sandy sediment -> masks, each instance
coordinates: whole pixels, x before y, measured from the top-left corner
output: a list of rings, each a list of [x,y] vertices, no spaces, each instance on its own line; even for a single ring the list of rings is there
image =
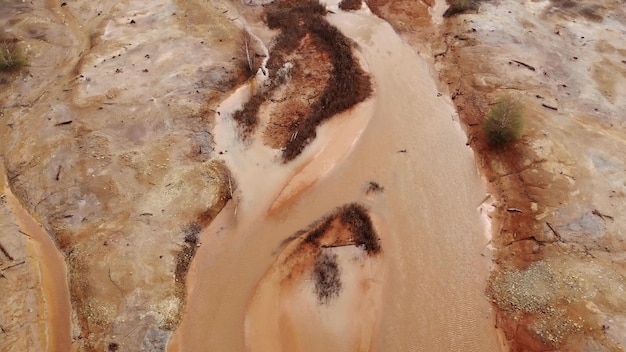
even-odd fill
[[[368,351],[372,349],[381,307],[383,257],[377,237],[366,209],[353,203],[339,209],[306,231],[297,233],[295,237],[291,237],[258,285],[247,310],[245,325],[247,350],[252,351],[318,351],[322,350],[345,351]],[[367,243],[360,243],[356,238],[366,239]],[[353,217],[345,217],[346,212],[354,213]],[[360,228],[354,227],[355,223],[361,223]]]
[[[377,22],[366,12],[362,13],[331,15],[332,22],[357,41],[372,72],[379,92],[375,115],[385,117],[372,119],[361,141],[365,146],[353,157],[369,158],[383,165],[396,165],[401,171],[380,172],[373,180],[385,187],[384,196],[388,209],[376,208],[380,215],[384,214],[388,228],[388,236],[381,235],[381,242],[388,254],[387,271],[384,294],[379,347],[395,349],[419,348],[455,350],[470,347],[489,351],[499,349],[486,300],[482,290],[488,266],[488,262],[478,260],[486,242],[482,237],[476,207],[484,197],[469,150],[463,150],[463,134],[454,121],[454,113],[444,99],[438,99],[437,88],[426,63],[410,48],[395,38],[387,24]],[[397,91],[391,87],[397,84],[411,97],[400,101],[387,93]],[[462,297],[445,287],[452,282],[463,285],[466,293]],[[374,143],[373,130],[386,135],[387,146]],[[384,52],[394,52],[393,56],[385,57]],[[455,192],[451,193],[449,185],[454,185]],[[386,154],[389,161],[380,160]],[[403,322],[400,327],[393,322]],[[448,136],[444,140],[437,136]],[[465,326],[462,330],[457,324]]]

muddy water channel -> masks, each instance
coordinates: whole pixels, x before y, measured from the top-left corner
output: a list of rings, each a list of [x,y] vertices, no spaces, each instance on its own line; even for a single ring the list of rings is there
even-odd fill
[[[169,351],[230,351],[257,350],[249,343],[272,339],[279,335],[255,336],[254,322],[262,321],[263,311],[270,315],[277,307],[265,307],[255,293],[263,286],[263,297],[268,295],[267,281],[261,281],[279,253],[284,240],[342,204],[357,202],[368,208],[381,241],[382,257],[370,264],[378,267],[364,273],[381,294],[360,297],[353,294],[353,299],[377,299],[363,303],[377,309],[365,311],[338,302],[334,312],[343,318],[306,319],[311,309],[292,307],[290,323],[308,326],[293,326],[290,331],[306,331],[319,339],[311,344],[297,344],[297,351],[498,351],[500,346],[484,290],[490,260],[484,256],[487,242],[477,209],[485,195],[470,149],[465,146],[465,136],[459,127],[449,100],[439,95],[432,74],[424,60],[399,38],[390,26],[366,11],[347,14],[329,5],[336,13],[328,15],[329,20],[358,44],[358,52],[373,80],[375,93],[373,98],[321,127],[317,138],[299,158],[286,165],[281,163],[276,153],[254,141],[244,146],[238,141],[227,116],[246,93],[242,90],[222,104],[215,138],[237,180],[234,198],[201,236],[201,244],[189,272],[187,305],[182,323],[169,345]],[[365,324],[370,332],[339,327],[332,329],[319,325],[325,320],[340,324]],[[272,350],[293,351],[290,344],[272,341]],[[359,345],[337,343],[342,339],[353,340],[351,333],[361,333]],[[369,182],[375,182],[383,188],[383,192],[367,193]],[[326,306],[324,315],[333,315],[333,306]]]
[[[15,218],[21,234],[28,237],[27,246],[31,256],[36,259],[39,278],[41,283],[41,295],[40,299],[43,304],[43,310],[40,318],[45,327],[45,333],[42,337],[41,345],[45,351],[69,351],[71,342],[70,332],[71,324],[71,308],[67,277],[67,267],[65,263],[65,258],[56,247],[53,241],[41,224],[30,215],[14,195],[4,179],[4,174],[0,179],[4,184],[0,186],[0,193],[3,194]]]

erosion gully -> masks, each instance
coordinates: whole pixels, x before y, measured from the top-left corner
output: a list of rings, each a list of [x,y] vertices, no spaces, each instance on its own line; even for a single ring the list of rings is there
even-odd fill
[[[67,268],[64,257],[57,248],[54,242],[42,225],[28,212],[14,195],[6,181],[0,181],[4,183],[0,188],[0,193],[3,193],[20,229],[20,235],[27,236],[26,245],[34,260],[39,271],[39,278],[41,285],[41,300],[43,304],[42,320],[46,326],[45,340],[42,345],[46,351],[69,351],[71,343],[71,309],[67,275]],[[5,178],[3,174],[0,180]]]

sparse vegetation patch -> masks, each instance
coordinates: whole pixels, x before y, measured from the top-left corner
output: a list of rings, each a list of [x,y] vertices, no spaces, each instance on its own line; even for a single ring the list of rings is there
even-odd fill
[[[333,67],[330,81],[321,96],[311,107],[312,112],[299,127],[295,138],[288,142],[283,152],[283,160],[289,161],[295,158],[315,138],[317,126],[327,119],[350,108],[368,98],[372,92],[370,78],[361,68],[352,53],[352,49],[347,38],[341,34],[338,30],[320,17],[319,19],[310,21],[308,28],[312,34],[316,44],[321,48],[329,53]]]
[[[562,254],[535,262],[524,268],[506,267],[493,272],[489,280],[487,292],[493,302],[502,313],[502,318],[511,322],[527,321],[527,325],[519,327],[526,329],[547,345],[557,350],[567,350],[562,344],[577,334],[584,331],[585,336],[604,336],[605,322],[598,320],[597,310],[620,310],[626,302],[626,298],[615,292],[620,292],[626,280],[619,267],[585,256],[573,257]],[[607,343],[607,350],[612,350],[610,341],[601,338],[602,343]],[[590,300],[595,302],[594,306],[589,305]]]
[[[366,189],[365,193],[367,194],[376,193],[380,193],[384,191],[384,187],[382,186],[378,183],[374,181],[370,181],[366,187]]]
[[[444,12],[443,17],[451,17],[458,14],[464,13],[471,10],[476,10],[478,7],[479,0],[448,0],[449,8]]]
[[[241,130],[241,133],[244,139],[247,139],[254,131],[258,125],[259,121],[258,114],[261,105],[267,98],[269,91],[265,91],[254,95],[243,105],[242,109],[234,112],[232,117],[238,125]]]
[[[14,71],[19,69],[27,65],[28,63],[21,50],[18,45],[18,40],[15,38],[11,38],[7,37],[4,33],[0,33],[0,71]]]
[[[332,216],[328,216],[321,220],[307,236],[304,241],[306,243],[317,243],[319,240],[326,232],[330,227],[331,224],[334,217]]]
[[[176,293],[177,297],[183,300],[186,294],[185,287],[185,280],[191,263],[197,251],[199,244],[199,235],[203,228],[207,227],[222,209],[228,200],[232,198],[232,193],[236,186],[235,180],[231,177],[230,172],[222,162],[215,162],[211,161],[211,170],[198,176],[205,177],[214,179],[215,185],[219,185],[217,196],[218,199],[213,206],[198,214],[195,220],[188,223],[181,227],[182,237],[182,241],[180,249],[176,255],[175,261],[176,265],[175,269]],[[181,316],[176,316],[171,318],[170,326],[176,326]]]
[[[554,287],[555,279],[554,274],[545,262],[533,263],[527,270],[505,269],[494,273],[490,279],[489,292],[493,302],[502,310],[513,314],[517,312],[538,313],[546,311],[555,302],[555,291]]]
[[[519,102],[508,96],[504,96],[496,101],[494,105],[488,113],[486,118],[483,123],[483,130],[490,145],[497,146],[505,145],[515,141],[520,138],[522,133],[524,124],[523,115],[523,106]]]
[[[257,54],[257,45],[256,41],[250,32],[245,28],[241,31],[239,47],[240,55],[240,65],[242,69],[248,77],[254,76],[260,66],[260,59],[264,56]]]

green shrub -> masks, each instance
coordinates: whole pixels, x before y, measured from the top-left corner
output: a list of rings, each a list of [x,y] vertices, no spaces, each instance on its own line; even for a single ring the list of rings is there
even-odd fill
[[[1,34],[0,35],[0,71],[13,71],[27,65],[27,61],[17,44],[18,40],[14,38],[8,38]]]
[[[466,11],[471,7],[470,0],[448,0],[449,7],[448,8],[443,15],[443,17],[450,17],[460,13],[462,13]]]
[[[463,12],[467,10],[468,6],[468,0],[455,0],[451,6],[457,13]]]
[[[488,113],[484,121],[482,126],[489,144],[499,146],[508,144],[520,138],[523,130],[524,121],[523,116],[523,107],[519,102],[508,96],[506,96],[498,99]]]

